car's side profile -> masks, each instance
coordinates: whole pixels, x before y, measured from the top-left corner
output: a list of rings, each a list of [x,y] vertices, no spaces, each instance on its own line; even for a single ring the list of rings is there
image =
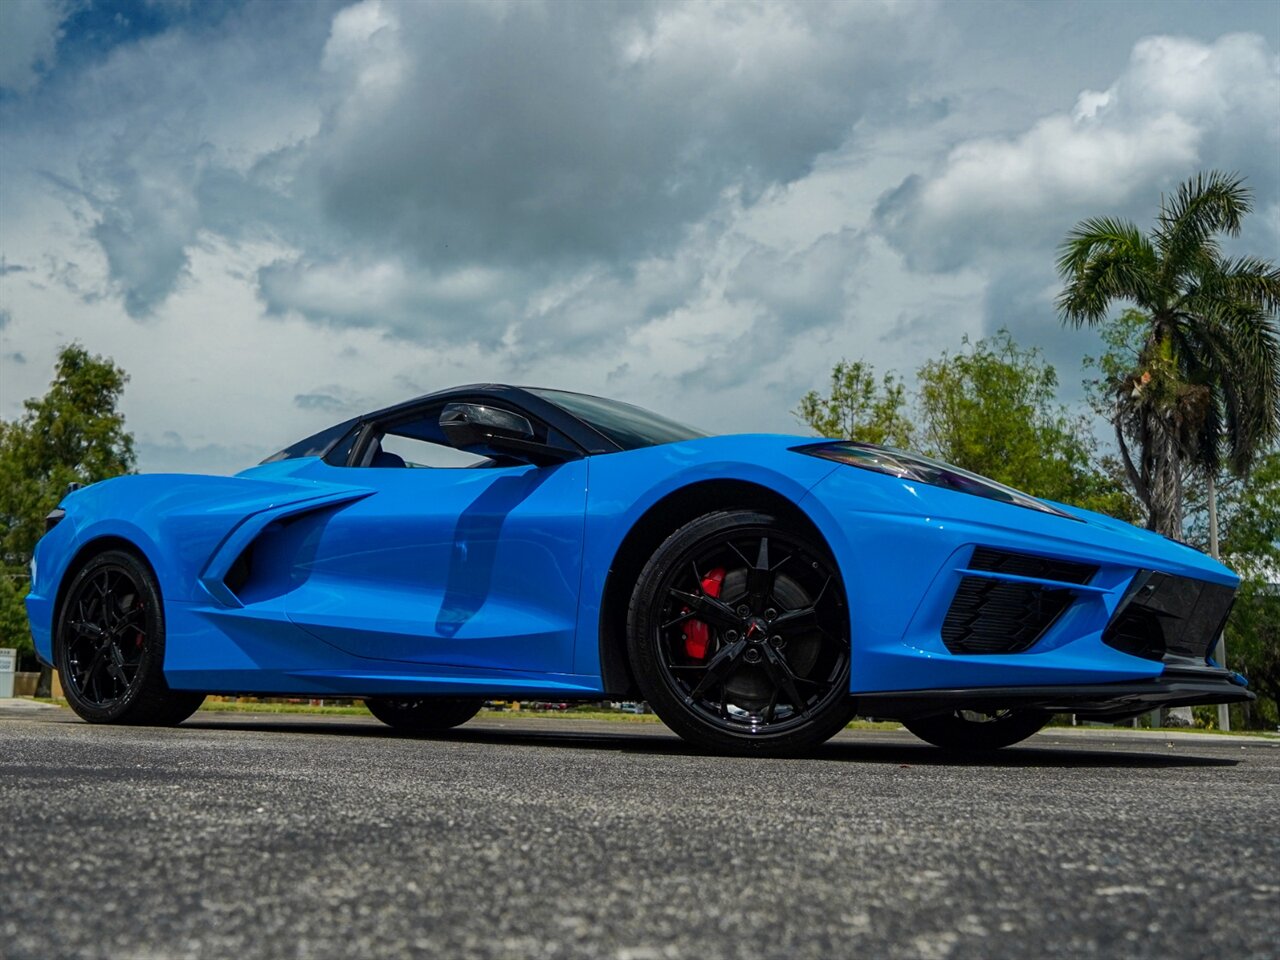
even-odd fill
[[[1115,720],[1161,705],[1249,700],[1243,681],[1207,658],[1239,581],[1226,567],[1192,549],[1111,519],[1033,498],[926,458],[851,442],[768,435],[709,436],[626,404],[561,391],[479,384],[442,391],[336,425],[233,477],[146,475],[123,477],[71,492],[51,516],[36,552],[28,608],[38,655],[59,669],[70,705],[91,722],[175,723],[190,715],[208,692],[362,697],[379,719],[404,730],[441,730],[467,721],[485,699],[648,700],[666,724],[695,744],[717,751],[778,754],[807,749],[825,740],[857,713],[896,718],[930,742],[949,747],[996,747],[1025,739],[1058,710]]]

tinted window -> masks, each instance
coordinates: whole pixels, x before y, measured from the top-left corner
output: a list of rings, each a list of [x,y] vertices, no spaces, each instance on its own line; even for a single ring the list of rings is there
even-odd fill
[[[634,405],[578,393],[529,387],[529,392],[554,403],[589,425],[626,450],[704,437],[707,433],[666,418]]]
[[[337,442],[345,437],[355,424],[355,420],[349,420],[304,439],[276,453],[261,462],[265,464],[291,459],[324,456]]]
[[[344,437],[337,441],[323,457],[324,462],[332,466],[346,466],[362,431],[362,426],[359,422],[355,422]]]

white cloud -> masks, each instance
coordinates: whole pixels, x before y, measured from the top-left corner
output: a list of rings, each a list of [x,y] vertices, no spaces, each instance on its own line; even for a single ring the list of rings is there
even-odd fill
[[[880,204],[880,220],[884,230],[913,262],[930,269],[950,269],[1011,245],[1057,240],[1078,217],[1118,207],[1122,213],[1150,206],[1159,193],[1201,167],[1222,163],[1250,174],[1253,187],[1265,196],[1274,193],[1280,149],[1280,62],[1258,35],[1226,35],[1211,44],[1173,37],[1149,37],[1135,44],[1127,69],[1108,90],[1079,93],[1073,110],[1044,117],[1019,135],[968,140],[957,144],[931,173],[910,176]]]

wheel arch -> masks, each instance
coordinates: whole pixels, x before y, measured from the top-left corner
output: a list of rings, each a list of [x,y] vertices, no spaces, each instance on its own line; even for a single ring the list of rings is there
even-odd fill
[[[601,599],[598,634],[601,681],[607,695],[628,696],[639,693],[626,650],[627,610],[637,577],[650,556],[673,533],[690,521],[711,512],[746,509],[758,510],[794,524],[812,536],[830,553],[832,547],[816,523],[793,499],[760,483],[735,479],[710,479],[696,482],[679,488],[658,499],[637,519],[619,545],[612,559]]]
[[[80,545],[68,563],[58,585],[53,607],[52,628],[50,651],[56,659],[59,636],[59,624],[67,592],[70,586],[83,568],[97,556],[115,549],[131,554],[145,566],[152,579],[155,589],[163,605],[164,597],[163,590],[154,565],[144,549],[135,542],[113,533],[93,538]]]

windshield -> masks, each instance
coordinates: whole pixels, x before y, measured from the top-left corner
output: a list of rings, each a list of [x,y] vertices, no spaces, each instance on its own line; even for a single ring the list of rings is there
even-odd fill
[[[530,392],[559,406],[626,450],[708,436],[705,432],[671,420],[630,404],[572,392],[528,387]]]

